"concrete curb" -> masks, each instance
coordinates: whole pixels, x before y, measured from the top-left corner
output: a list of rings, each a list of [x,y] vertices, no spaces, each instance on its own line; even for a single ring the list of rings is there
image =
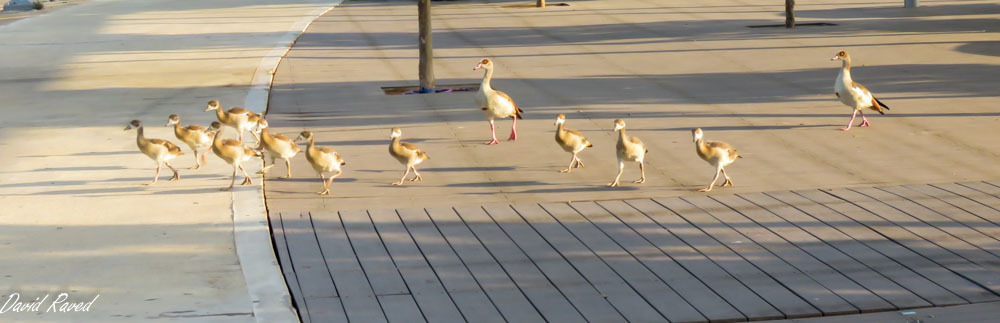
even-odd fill
[[[234,237],[237,255],[247,284],[254,315],[257,322],[299,322],[299,318],[291,303],[291,297],[274,252],[269,226],[263,188],[263,184],[245,189],[237,189],[232,193],[233,205]],[[283,56],[290,50],[295,41],[314,20],[338,6],[343,1],[330,1],[328,7],[316,9],[300,20],[279,40],[278,44],[263,57],[255,72],[243,106],[262,114],[266,109],[274,72]],[[262,164],[252,163],[246,170],[252,174],[262,168]]]

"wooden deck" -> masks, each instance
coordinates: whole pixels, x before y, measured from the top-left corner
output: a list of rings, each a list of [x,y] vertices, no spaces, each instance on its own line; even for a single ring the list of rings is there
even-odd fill
[[[303,322],[462,322],[620,322],[627,321],[716,322],[817,317],[981,303],[986,310],[999,311],[1000,289],[1000,181],[778,192],[585,202],[501,205],[476,207],[384,209],[272,213],[270,221],[282,267]]]

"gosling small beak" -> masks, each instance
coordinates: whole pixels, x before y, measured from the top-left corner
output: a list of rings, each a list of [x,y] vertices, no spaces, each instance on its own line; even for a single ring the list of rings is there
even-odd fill
[[[212,110],[210,106],[209,106],[203,111],[206,112],[210,111]]]
[[[132,129],[132,126],[131,125],[127,125],[124,129],[123,131],[127,131]]]
[[[477,64],[473,69],[473,70],[477,70],[482,68],[483,67],[481,63],[479,64]]]
[[[834,61],[841,59],[839,57],[839,56],[835,56],[829,60]]]

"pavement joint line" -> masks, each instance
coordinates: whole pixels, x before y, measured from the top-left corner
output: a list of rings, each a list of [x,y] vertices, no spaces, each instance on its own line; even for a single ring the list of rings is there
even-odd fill
[[[279,266],[272,243],[263,186],[263,175],[260,184],[246,189],[237,188],[233,190],[232,197],[234,240],[236,251],[248,290],[256,322],[300,322],[299,316],[291,304],[291,297],[283,274]],[[343,0],[335,0],[324,4],[295,23],[289,30],[262,59],[255,72],[243,107],[262,114],[266,112],[273,75],[280,61],[291,48],[297,39],[314,21],[340,4]],[[263,167],[263,160],[259,163],[251,163],[247,173],[254,174]]]

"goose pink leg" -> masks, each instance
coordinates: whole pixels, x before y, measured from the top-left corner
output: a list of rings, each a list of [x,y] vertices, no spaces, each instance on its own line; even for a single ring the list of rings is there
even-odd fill
[[[852,117],[848,124],[845,128],[841,128],[842,131],[845,131],[850,130],[851,127],[859,111],[860,110],[855,110],[853,114],[852,113]]]
[[[515,115],[513,118],[512,131],[509,138],[508,137],[508,141],[516,141],[517,139],[517,133],[516,128],[517,118]]]
[[[484,144],[490,145],[494,145],[499,143],[496,137],[495,132],[495,124],[493,120],[490,120],[490,124],[492,137],[492,141],[489,141]]]
[[[870,123],[869,122],[865,116],[863,112],[864,111],[857,110],[860,114],[863,120],[862,123],[861,123],[856,126],[863,127],[870,127]]]

